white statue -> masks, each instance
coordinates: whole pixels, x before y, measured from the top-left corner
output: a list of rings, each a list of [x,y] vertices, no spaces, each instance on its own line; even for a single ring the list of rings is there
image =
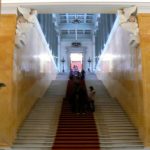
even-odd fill
[[[126,8],[118,10],[119,20],[119,22],[120,26],[131,33],[130,36],[130,44],[134,43],[135,45],[139,44],[139,30],[136,16],[137,12],[137,10],[136,6],[134,6],[132,7]]]
[[[35,10],[30,9],[26,8],[23,8],[19,7],[18,10],[17,25],[16,33],[16,37],[15,41],[16,47],[20,48],[24,46],[26,43],[26,35],[29,31],[31,28],[32,27],[34,26],[34,23],[36,19],[37,11]]]
[[[26,21],[30,23],[34,23],[34,20],[37,14],[37,11],[35,10],[26,8],[18,7],[18,12],[19,16],[23,16],[23,17]]]

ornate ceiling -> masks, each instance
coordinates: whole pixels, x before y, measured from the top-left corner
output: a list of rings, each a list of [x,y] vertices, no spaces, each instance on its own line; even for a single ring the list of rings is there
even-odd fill
[[[65,13],[67,14],[54,14],[53,17],[55,21],[55,24],[59,33],[61,37],[61,39],[70,39],[74,40],[87,39],[92,39],[92,36],[96,30],[98,23],[98,18],[101,16],[98,14],[69,14]]]

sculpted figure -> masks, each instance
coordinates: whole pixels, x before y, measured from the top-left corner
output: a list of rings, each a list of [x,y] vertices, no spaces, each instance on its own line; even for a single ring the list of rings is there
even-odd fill
[[[126,8],[122,9],[118,11],[119,18],[119,22],[120,26],[131,33],[130,36],[130,44],[131,44],[135,43],[133,44],[138,45],[139,43],[139,30],[137,20],[136,13],[137,15],[137,10],[136,6],[132,6],[134,7]]]
[[[34,26],[35,19],[37,14],[37,11],[35,10],[24,8],[19,7],[17,13],[18,11],[17,24],[16,35],[15,44],[17,48],[19,48],[23,47],[26,43],[26,34],[29,32],[30,28]]]

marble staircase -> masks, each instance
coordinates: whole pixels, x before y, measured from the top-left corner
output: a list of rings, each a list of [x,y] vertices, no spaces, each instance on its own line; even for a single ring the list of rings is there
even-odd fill
[[[97,80],[95,75],[94,74],[87,77],[86,83],[87,87],[91,85],[95,87],[96,93],[96,98],[95,102],[96,110],[94,114],[97,127],[99,133],[99,137],[101,150],[144,150],[144,148],[143,144],[140,140],[137,131],[126,114],[121,107],[117,101],[117,100],[111,97],[101,81]]]
[[[12,148],[12,150],[50,150],[54,141],[56,133],[59,118],[61,109],[62,101],[66,91],[66,87],[67,81],[65,80],[59,80],[59,78],[56,79],[56,80],[52,82],[49,88],[43,97],[40,99],[38,101],[32,110],[30,114],[26,119],[23,124],[20,130]]]
[[[12,150],[51,150],[56,135],[56,131],[58,126],[58,122],[61,111],[62,101],[66,91],[66,87],[67,83],[68,75],[64,75],[59,74],[56,80],[52,82],[52,83],[47,91],[44,96],[40,99],[38,101],[25,121],[21,128],[15,141],[13,145]],[[111,97],[105,88],[101,81],[97,80],[96,76],[93,74],[87,75],[86,76],[86,81],[87,89],[91,84],[96,90],[96,101],[95,99],[96,111],[94,112],[94,116],[98,132],[99,141],[101,150],[144,150],[144,147],[138,136],[138,132],[130,121],[130,120],[119,104],[115,99]]]

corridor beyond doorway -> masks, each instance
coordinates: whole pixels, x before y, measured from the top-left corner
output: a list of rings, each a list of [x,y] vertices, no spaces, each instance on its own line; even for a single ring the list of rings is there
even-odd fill
[[[83,57],[82,53],[71,53],[70,56],[70,63],[71,69],[75,70],[80,71],[83,69],[83,62],[82,64]]]

